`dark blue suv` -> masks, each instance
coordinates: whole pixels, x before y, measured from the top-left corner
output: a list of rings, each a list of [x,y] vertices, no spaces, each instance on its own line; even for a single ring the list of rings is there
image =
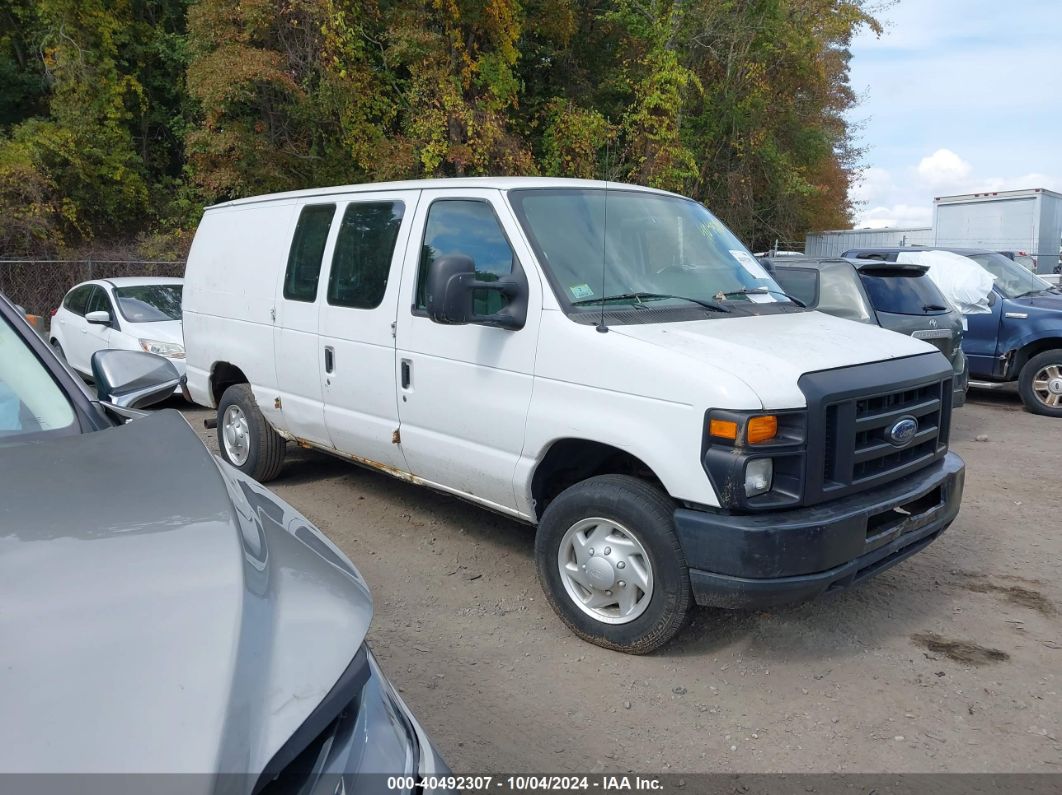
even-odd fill
[[[1022,401],[1030,412],[1062,418],[1062,290],[1044,281],[1024,267],[1000,253],[986,250],[939,247],[921,248],[873,248],[848,250],[843,256],[895,262],[902,252],[933,250],[947,251],[967,257],[981,266],[993,276],[995,284],[988,297],[991,313],[966,315],[968,326],[961,345],[968,361],[970,378],[996,382],[1017,381]]]

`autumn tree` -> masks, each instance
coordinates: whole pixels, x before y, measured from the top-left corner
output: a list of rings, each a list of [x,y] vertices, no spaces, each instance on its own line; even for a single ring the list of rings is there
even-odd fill
[[[843,225],[850,211],[848,189],[860,155],[844,117],[855,101],[848,82],[848,46],[858,29],[879,27],[859,0],[0,0],[0,249],[27,253],[158,229],[179,231],[194,228],[201,205],[239,196],[310,186],[435,176],[510,174],[604,177],[680,191],[706,203],[754,247],[801,235],[810,227]]]

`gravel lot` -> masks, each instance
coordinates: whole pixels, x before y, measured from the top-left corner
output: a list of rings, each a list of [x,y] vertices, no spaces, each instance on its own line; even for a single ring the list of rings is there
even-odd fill
[[[792,608],[756,614],[696,610],[692,623],[676,642],[650,657],[633,658],[587,645],[570,635],[544,602],[533,570],[532,529],[463,503],[318,454],[293,449],[283,474],[270,486],[313,521],[348,553],[369,581],[377,606],[370,639],[376,653],[455,771],[469,774],[523,772],[1062,772],[1062,580],[1059,576],[1062,547],[1062,422],[1023,412],[1015,394],[982,393],[955,415],[953,446],[968,464],[967,491],[958,522],[927,550],[856,589]],[[189,421],[216,451],[215,432],[202,429],[206,410],[189,409]]]

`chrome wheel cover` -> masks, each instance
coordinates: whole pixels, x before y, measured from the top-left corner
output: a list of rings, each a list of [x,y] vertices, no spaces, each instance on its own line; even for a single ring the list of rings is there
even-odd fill
[[[576,607],[595,620],[614,625],[625,624],[635,620],[646,610],[652,598],[654,583],[652,566],[647,552],[634,533],[613,520],[596,517],[581,520],[570,527],[561,539],[557,560],[560,577],[566,592]]]
[[[1050,364],[1041,368],[1033,378],[1032,389],[1036,397],[1044,406],[1052,408],[1062,408],[1062,364]]]
[[[226,455],[230,462],[237,466],[242,466],[248,458],[250,445],[250,438],[248,422],[246,416],[240,407],[236,405],[230,405],[225,411],[222,422],[221,431],[221,439]]]

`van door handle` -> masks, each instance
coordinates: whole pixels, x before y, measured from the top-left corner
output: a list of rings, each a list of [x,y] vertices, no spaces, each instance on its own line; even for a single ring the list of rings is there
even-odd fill
[[[329,374],[333,373],[334,369],[334,349],[331,345],[324,348],[324,362],[325,372]]]
[[[403,389],[410,389],[411,385],[411,369],[412,365],[410,360],[403,359],[401,362],[401,385]]]

